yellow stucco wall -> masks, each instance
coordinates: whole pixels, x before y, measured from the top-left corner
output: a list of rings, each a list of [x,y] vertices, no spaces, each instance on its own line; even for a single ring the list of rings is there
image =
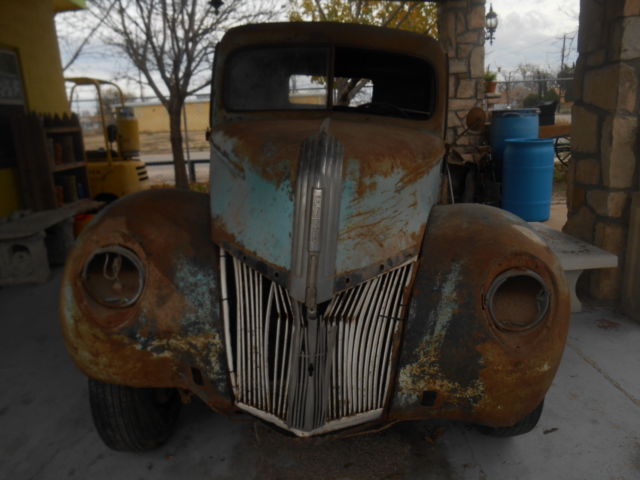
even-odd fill
[[[142,105],[134,106],[134,111],[139,123],[139,132],[164,132],[169,131],[169,118],[165,108],[160,104],[155,105]],[[190,131],[205,130],[209,125],[209,100],[188,102],[185,107],[187,118],[187,126]]]
[[[81,0],[0,0],[0,46],[17,51],[20,65],[27,106],[29,110],[47,113],[64,113],[69,112],[54,21],[54,12],[80,7],[85,3]],[[0,218],[7,215],[16,209],[20,208],[16,174],[15,169],[0,169]]]
[[[37,112],[58,113],[68,112],[68,108],[60,57],[55,29],[53,5],[52,0],[0,0],[0,45],[17,50],[21,67],[28,108]]]
[[[70,10],[76,10],[86,8],[86,0],[53,0],[53,8],[55,12],[58,12]]]
[[[7,216],[16,210],[20,209],[20,200],[18,190],[18,185],[16,169],[12,168],[6,168],[4,169],[0,169],[0,218]]]

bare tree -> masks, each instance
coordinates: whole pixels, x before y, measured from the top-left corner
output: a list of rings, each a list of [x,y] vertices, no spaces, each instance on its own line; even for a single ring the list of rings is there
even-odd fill
[[[64,73],[82,56],[87,52],[87,48],[96,38],[98,32],[114,8],[116,0],[109,0],[104,2],[103,6],[104,10],[98,10],[94,8],[79,11],[74,14],[61,15],[56,16],[56,26],[61,49],[64,58],[63,69]]]
[[[206,0],[92,0],[98,11],[102,11],[114,4],[110,15],[105,18],[103,25],[105,41],[125,54],[130,61],[142,74],[146,82],[166,109],[170,120],[170,139],[174,163],[176,186],[180,188],[188,188],[188,180],[185,165],[181,127],[181,115],[186,98],[208,86],[211,81],[211,68],[215,46],[224,30],[235,24],[259,21],[271,18],[276,10],[258,1],[226,0],[218,11]]]
[[[431,35],[436,35],[437,29],[437,9],[435,5],[429,3],[417,1],[345,0],[289,0],[289,18],[293,21],[335,21],[349,23],[359,23],[401,29]],[[348,104],[351,99],[356,96],[367,83],[367,79],[338,79],[336,83],[336,104]]]

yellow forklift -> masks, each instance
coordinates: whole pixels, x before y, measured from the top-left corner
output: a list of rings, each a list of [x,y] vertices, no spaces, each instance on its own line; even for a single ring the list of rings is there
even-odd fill
[[[139,142],[138,123],[131,108],[125,106],[124,95],[118,85],[112,82],[86,77],[72,77],[64,80],[73,84],[70,92],[69,101],[71,107],[77,87],[92,86],[96,89],[99,107],[101,131],[104,139],[104,145],[96,149],[90,148],[86,150],[88,179],[91,192],[97,200],[106,201],[112,201],[127,194],[135,192],[149,188],[149,181],[145,163],[139,159]],[[113,111],[106,111],[102,89],[106,85],[113,87],[117,93],[119,104]],[[112,148],[115,142],[116,149]]]

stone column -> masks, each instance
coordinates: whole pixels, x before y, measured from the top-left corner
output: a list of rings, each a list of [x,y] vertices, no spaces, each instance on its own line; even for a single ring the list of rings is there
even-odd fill
[[[465,117],[470,108],[474,106],[482,106],[484,98],[484,37],[485,15],[485,0],[444,0],[438,6],[438,30],[439,40],[449,58],[449,100],[447,141],[452,141],[455,136],[464,130]],[[459,145],[479,144],[479,136],[466,135],[458,141]]]
[[[573,108],[571,137],[574,159],[569,168],[568,207],[568,221],[563,230],[619,256],[619,268],[599,270],[590,273],[589,290],[592,297],[602,300],[620,301],[624,266],[629,249],[639,249],[639,245],[627,245],[631,194],[639,189],[638,170],[639,149],[638,134],[638,84],[640,76],[640,0],[581,0],[581,5],[576,84],[577,99]]]

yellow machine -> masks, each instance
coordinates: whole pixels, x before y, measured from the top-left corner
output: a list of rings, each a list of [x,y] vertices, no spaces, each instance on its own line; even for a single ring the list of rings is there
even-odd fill
[[[75,77],[64,79],[73,84],[69,97],[71,104],[75,90],[80,86],[95,86],[97,93],[100,115],[101,129],[104,139],[104,146],[97,149],[87,149],[86,154],[88,163],[87,168],[90,189],[94,197],[99,200],[110,201],[128,194],[149,188],[149,183],[146,166],[139,158],[139,146],[138,123],[131,108],[125,106],[124,96],[117,84],[108,81],[84,77]],[[114,87],[118,95],[120,106],[115,108],[115,122],[108,123],[101,87],[107,85]],[[117,146],[117,151],[112,147],[115,142]]]

